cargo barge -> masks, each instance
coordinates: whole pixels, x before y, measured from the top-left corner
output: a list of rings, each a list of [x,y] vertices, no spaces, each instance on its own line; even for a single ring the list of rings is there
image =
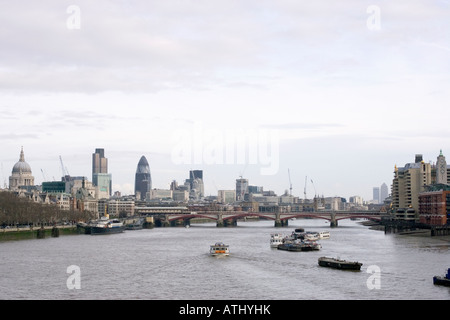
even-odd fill
[[[360,270],[362,263],[358,262],[349,261],[326,257],[320,257],[318,260],[318,264],[323,267],[327,267],[346,270]]]

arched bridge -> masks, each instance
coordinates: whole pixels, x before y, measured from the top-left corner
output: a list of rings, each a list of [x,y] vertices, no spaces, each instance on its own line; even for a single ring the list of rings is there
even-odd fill
[[[237,211],[206,211],[204,212],[181,212],[177,213],[157,212],[147,213],[155,218],[155,220],[159,220],[162,225],[168,226],[182,223],[185,225],[189,225],[191,219],[197,218],[208,219],[216,222],[217,227],[237,225],[237,220],[249,217],[257,217],[262,219],[273,220],[276,227],[281,226],[287,226],[290,219],[297,218],[307,218],[322,219],[330,221],[330,227],[338,227],[338,221],[343,219],[362,218],[377,221],[381,221],[382,213],[370,211],[331,211],[309,212],[259,212]]]

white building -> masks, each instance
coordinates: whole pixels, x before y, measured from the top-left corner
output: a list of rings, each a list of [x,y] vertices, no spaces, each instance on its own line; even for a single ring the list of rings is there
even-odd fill
[[[20,187],[25,187],[34,186],[34,178],[32,174],[31,168],[27,162],[25,162],[24,156],[23,147],[22,147],[19,160],[13,167],[11,176],[9,178],[9,189],[12,191],[18,191]]]

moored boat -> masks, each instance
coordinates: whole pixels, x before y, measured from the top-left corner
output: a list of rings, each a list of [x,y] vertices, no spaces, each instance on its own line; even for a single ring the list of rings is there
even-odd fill
[[[304,235],[304,239],[309,240],[316,241],[314,240],[319,240],[320,238],[319,234],[318,232],[306,231]]]
[[[213,256],[228,256],[230,253],[229,249],[229,245],[227,245],[221,242],[218,242],[213,245],[210,246],[210,254]]]
[[[321,257],[318,259],[318,263],[320,266],[346,270],[360,270],[362,263],[355,261],[349,261],[333,258],[325,257]]]
[[[309,240],[304,240],[303,242],[306,246],[310,246],[312,249],[313,250],[319,250],[323,247],[320,244],[315,241]]]
[[[300,241],[295,241],[291,242],[284,242],[284,243],[277,246],[278,251],[279,250],[290,251],[298,252],[303,251],[308,251],[317,250],[312,245],[306,242]]]
[[[450,267],[447,271],[447,272],[448,273],[443,276],[434,276],[433,279],[433,284],[437,285],[450,286]]]
[[[282,234],[275,233],[277,234],[271,234],[270,242],[270,246],[273,248],[277,248],[278,246],[279,245],[283,243],[283,240],[284,238]]]
[[[117,219],[108,219],[102,218],[94,223],[91,227],[91,235],[106,234],[122,233],[125,229],[124,223]]]
[[[139,230],[143,228],[143,225],[145,221],[145,219],[141,218],[140,219],[136,219],[127,223],[125,226],[125,229],[128,230]]]

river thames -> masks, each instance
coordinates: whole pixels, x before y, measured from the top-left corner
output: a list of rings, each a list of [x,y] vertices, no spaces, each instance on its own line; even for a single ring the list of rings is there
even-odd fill
[[[178,227],[135,230],[117,234],[96,236],[86,235],[70,235],[53,238],[0,242],[0,288],[0,299],[32,299],[47,300],[85,299],[218,300],[307,300],[311,299],[338,300],[411,300],[421,299],[450,300],[450,288],[433,285],[432,279],[434,275],[443,275],[450,266],[450,237],[432,237],[389,234],[366,227],[356,221],[340,220],[338,228],[330,228],[329,223],[319,219],[291,220],[289,227],[273,228],[273,221],[258,221],[238,222],[238,227],[218,228],[212,223],[194,224],[189,228]],[[318,241],[322,246],[321,251],[301,252],[290,252],[269,248],[270,233],[290,234],[297,226],[309,231],[329,230],[332,237]],[[361,271],[345,271],[320,267],[316,261],[321,255],[362,262]],[[231,255],[227,257],[213,257],[209,255],[209,246],[219,241],[229,244]]]

